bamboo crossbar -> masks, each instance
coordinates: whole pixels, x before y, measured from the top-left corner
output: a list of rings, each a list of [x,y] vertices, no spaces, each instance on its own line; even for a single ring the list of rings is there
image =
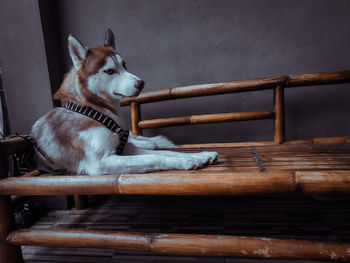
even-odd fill
[[[230,113],[214,114],[200,115],[186,116],[182,117],[164,118],[147,120],[143,120],[138,122],[138,127],[142,129],[146,129],[160,127],[165,127],[183,125],[188,125],[208,123],[226,122],[233,121],[258,120],[256,119],[270,119],[274,117],[274,112],[270,111],[260,111],[258,112],[252,112]]]
[[[293,259],[316,260],[327,261],[331,260],[344,261],[350,261],[350,244],[344,244],[295,240],[250,237],[219,235],[177,234],[150,233],[110,232],[94,230],[62,230],[40,229],[24,229],[11,232],[7,239],[10,244],[15,245],[54,246],[93,248],[109,248],[147,251],[160,253],[189,254],[219,256],[226,256],[250,258]]]
[[[350,193],[350,170],[338,171],[326,171],[266,172],[267,173],[255,172],[193,173],[184,171],[183,173],[163,173],[141,174],[108,175],[86,176],[50,176],[7,178],[0,180],[0,195],[66,195],[79,194],[83,195],[96,194],[130,194],[153,195],[233,195],[256,194],[291,193],[304,193],[308,194],[319,193]]]
[[[22,152],[26,150],[27,150],[30,145],[28,143],[24,138],[20,137],[14,137],[16,138],[12,138],[0,141],[0,150],[7,154],[10,154],[18,152]]]
[[[273,78],[264,78],[251,80],[237,81],[219,83],[211,84],[205,84],[172,88],[154,91],[146,92],[141,93],[138,97],[134,98],[126,99],[121,100],[120,105],[122,106],[126,106],[133,102],[140,103],[138,104],[153,102],[167,100],[185,98],[202,96],[215,95],[221,94],[242,92],[259,90],[270,89],[279,85],[286,83],[287,79],[286,77],[277,77]]]
[[[345,83],[350,82],[350,70],[345,71],[329,72],[320,73],[300,74],[269,78],[264,78],[249,80],[227,82],[210,84],[205,84],[172,88],[141,93],[137,98],[129,98],[121,100],[120,105],[125,106],[129,105],[134,102],[139,104],[175,99],[221,94],[242,92],[251,91],[270,89],[274,88],[278,86],[285,87],[292,87],[309,86],[330,84]]]

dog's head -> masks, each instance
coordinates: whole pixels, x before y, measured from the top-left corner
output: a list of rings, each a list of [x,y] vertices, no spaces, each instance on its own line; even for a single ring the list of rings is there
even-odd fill
[[[115,51],[114,36],[111,30],[107,29],[104,45],[94,48],[86,48],[81,42],[71,35],[68,38],[68,44],[69,52],[81,84],[88,92],[103,98],[104,99],[113,101],[122,97],[133,97],[138,95],[144,86],[144,81],[129,72],[126,67],[126,64],[122,57]]]

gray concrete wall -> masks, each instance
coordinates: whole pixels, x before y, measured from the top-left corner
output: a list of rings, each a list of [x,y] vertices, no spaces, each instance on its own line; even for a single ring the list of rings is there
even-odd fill
[[[350,0],[307,0],[303,1],[249,0],[150,0],[146,1],[138,0],[52,0],[55,21],[46,24],[45,35],[61,48],[51,48],[59,53],[51,61],[50,70],[54,71],[57,62],[55,81],[52,85],[54,89],[58,87],[60,79],[56,73],[60,71],[68,71],[71,64],[66,47],[66,38],[70,32],[90,47],[102,45],[105,28],[109,26],[117,35],[117,50],[124,56],[130,71],[143,78],[146,82],[145,91],[195,84],[247,79],[299,73],[306,73],[350,69]],[[344,136],[350,134],[349,110],[350,85],[339,85],[328,88],[324,87],[300,88],[286,90],[286,125],[287,139],[330,136]],[[272,91],[257,92],[197,98],[142,105],[142,113],[144,119],[217,112],[233,112],[272,109]],[[145,135],[165,134],[178,143],[226,141],[272,140],[272,120],[257,121],[165,128],[146,131]],[[22,60],[23,55],[30,56],[44,51],[42,47],[32,43],[42,37],[32,31],[32,24],[16,26],[18,23],[27,24],[24,19],[38,19],[36,11],[31,9],[34,1],[21,0],[22,6],[9,1],[0,0],[16,10],[6,13],[0,28],[7,39],[17,40],[15,33],[22,32],[20,44],[26,43],[17,59]],[[38,68],[36,74],[25,80],[18,86],[19,96],[24,99],[28,97],[27,87],[29,82],[39,86],[46,86],[46,71]],[[26,58],[27,68],[45,64],[44,59],[36,60]],[[23,75],[23,68],[10,70],[15,77]],[[15,45],[10,51],[12,58],[18,50]],[[27,118],[22,115],[11,115],[12,118]],[[38,112],[34,112],[28,118],[35,119]],[[50,99],[42,102],[50,108]],[[14,13],[26,14],[19,19]],[[123,109],[123,114],[128,115],[128,109]],[[54,17],[46,13],[47,18]],[[37,102],[34,107],[41,107]],[[6,25],[3,21],[10,21]]]
[[[52,108],[52,102],[50,85],[46,59],[44,42],[41,25],[39,9],[37,1],[27,0],[0,0],[0,64],[2,71],[3,88],[5,91],[5,97],[8,109],[11,131],[13,133],[28,134],[33,123],[37,119]]]
[[[38,2],[35,0],[0,0],[0,64],[2,71],[3,88],[5,91],[5,96],[10,123],[11,133],[29,134],[32,124],[41,116],[53,108],[50,82],[46,57],[45,46],[43,35]],[[36,199],[52,209],[67,209],[67,196],[53,196]]]
[[[101,45],[106,26],[113,29],[117,37],[117,48],[127,61],[128,68],[146,81],[145,91],[195,84],[247,79],[281,75],[350,69],[350,1],[316,0],[297,1],[253,0],[201,0],[197,1],[181,0],[153,0],[149,1],[127,0],[110,1],[106,0],[59,0],[62,34],[61,44],[65,45],[68,33],[72,33],[90,47]],[[350,109],[349,105],[350,93],[349,84],[330,87],[297,88],[286,91],[286,126],[288,139],[329,136],[342,136],[350,134]],[[257,92],[163,102],[142,106],[143,119],[206,113],[264,110],[272,108],[272,91]],[[145,133],[147,135],[162,133],[168,136],[178,143],[225,141],[272,140],[272,120],[256,121],[156,129]],[[66,71],[71,63],[66,53]]]

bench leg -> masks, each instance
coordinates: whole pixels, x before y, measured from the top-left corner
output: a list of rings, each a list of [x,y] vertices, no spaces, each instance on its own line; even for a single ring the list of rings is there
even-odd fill
[[[19,246],[14,246],[7,243],[6,239],[8,235],[11,231],[15,229],[15,221],[12,212],[11,207],[10,196],[0,196],[0,263],[22,263],[23,261],[21,249]]]
[[[87,208],[88,206],[88,198],[87,196],[79,195],[74,195],[74,203],[75,207],[77,210],[81,210]]]
[[[0,263],[23,263],[22,251],[20,246],[14,246],[7,243],[7,237],[11,231],[15,230],[16,226],[14,217],[12,212],[11,205],[11,201],[10,196],[4,196],[0,195]],[[8,177],[7,157],[1,143],[0,144],[0,179]]]

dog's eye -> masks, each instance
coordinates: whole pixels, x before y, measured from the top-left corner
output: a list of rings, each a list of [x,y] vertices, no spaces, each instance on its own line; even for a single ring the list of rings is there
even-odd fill
[[[114,69],[106,69],[108,70],[104,70],[104,72],[110,75],[112,75],[116,73],[116,70]]]

